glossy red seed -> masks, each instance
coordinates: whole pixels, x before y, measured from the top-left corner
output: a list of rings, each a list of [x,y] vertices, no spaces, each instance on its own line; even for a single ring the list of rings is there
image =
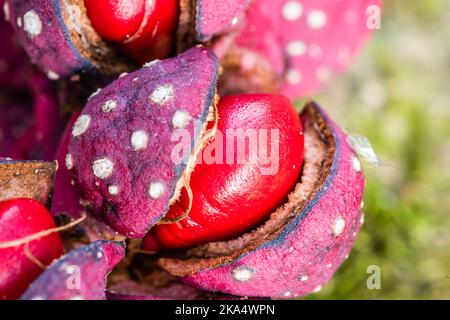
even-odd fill
[[[179,0],[156,0],[154,1],[149,1],[152,5],[146,6],[146,13],[140,31],[131,39],[123,43],[122,47],[125,53],[142,63],[155,59],[162,59],[168,57],[174,48],[176,30],[178,25],[179,9]]]
[[[159,243],[165,248],[185,248],[206,242],[224,240],[238,235],[264,221],[268,214],[282,203],[297,181],[301,170],[303,159],[303,132],[299,117],[290,101],[283,96],[258,94],[259,95],[240,95],[223,97],[218,106],[219,113],[218,134],[213,142],[204,149],[201,157],[197,157],[197,163],[191,178],[190,184],[193,194],[193,205],[189,216],[180,222],[156,226],[155,231]],[[188,208],[188,198],[186,190],[182,190],[180,200],[170,208],[167,218],[175,218],[181,216]],[[230,129],[248,130],[235,133],[240,137],[254,133],[259,143],[248,143],[244,151],[233,142]],[[223,157],[215,157],[224,164],[213,163],[208,155],[216,156],[223,152]],[[268,154],[271,160],[263,164],[261,154]],[[252,158],[249,150],[255,150],[259,155]],[[227,152],[227,143],[236,147]],[[246,161],[237,161],[244,152]],[[227,154],[233,161],[227,164]],[[267,136],[267,143],[262,139]],[[262,146],[267,146],[267,153]],[[215,146],[217,151],[212,152]],[[257,147],[252,149],[247,146]],[[203,163],[199,162],[203,157]]]
[[[122,42],[137,32],[144,18],[145,12],[145,0],[84,0],[88,16],[95,30],[104,40],[109,41]]]
[[[120,43],[122,48],[125,53],[134,59],[142,63],[155,59],[161,59],[169,56],[174,47],[175,39],[175,35],[178,23],[179,9],[179,1],[173,0],[85,0],[88,15],[96,32],[106,41],[111,41]]]
[[[35,200],[29,199],[14,199],[0,202],[0,244],[23,238],[55,227],[54,222],[50,213],[42,204]],[[21,245],[17,247],[2,249],[0,247],[0,300],[7,299],[16,299],[26,290],[31,282],[44,270],[29,258],[26,254],[25,245]],[[63,248],[59,234],[54,233],[33,241],[28,244],[29,251],[38,261],[44,265],[48,265],[55,259],[59,257],[63,254]]]

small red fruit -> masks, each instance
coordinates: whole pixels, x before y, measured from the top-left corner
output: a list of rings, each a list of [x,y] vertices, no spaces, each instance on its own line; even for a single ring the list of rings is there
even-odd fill
[[[63,247],[59,234],[55,233],[33,240],[26,244],[6,248],[2,248],[2,244],[9,243],[13,241],[21,239],[55,227],[53,219],[49,211],[40,202],[30,199],[14,199],[0,202],[0,300],[18,298],[38,276],[44,269],[38,264],[48,265],[55,259],[59,258],[63,253]]]
[[[157,239],[163,247],[174,249],[185,248],[211,241],[225,240],[238,235],[261,223],[271,211],[281,205],[297,181],[302,167],[303,157],[303,130],[298,116],[290,101],[283,96],[259,94],[229,96],[221,98],[218,107],[219,116],[218,133],[213,142],[206,146],[197,159],[190,181],[193,197],[192,209],[188,217],[176,223],[158,225],[155,229]],[[189,197],[187,191],[183,188],[179,201],[171,207],[166,218],[175,219],[185,213],[189,205]],[[242,141],[246,146],[242,149]]]
[[[179,14],[179,4],[177,0],[85,0],[85,4],[88,16],[96,32],[106,41],[116,42],[120,44],[125,53],[131,57],[142,63],[154,59],[159,59],[167,57],[173,49],[174,40]]]

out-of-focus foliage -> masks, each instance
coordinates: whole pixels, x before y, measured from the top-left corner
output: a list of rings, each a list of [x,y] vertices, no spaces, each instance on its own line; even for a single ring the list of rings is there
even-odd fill
[[[386,0],[381,30],[377,30],[372,41],[353,66],[349,74],[335,77],[326,90],[314,98],[324,105],[333,117],[350,132],[358,133],[368,137],[384,164],[378,168],[365,164],[367,183],[364,210],[366,214],[365,224],[357,240],[355,248],[349,258],[338,271],[334,279],[319,293],[307,298],[334,299],[450,299],[450,293],[450,26],[450,0],[413,1],[409,0]],[[370,274],[365,271],[369,265],[378,265],[381,269],[381,290],[369,290],[365,283]]]

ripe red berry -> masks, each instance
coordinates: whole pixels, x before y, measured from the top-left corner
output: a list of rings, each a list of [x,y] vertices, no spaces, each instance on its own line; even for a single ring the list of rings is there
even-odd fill
[[[188,217],[176,223],[159,225],[155,228],[157,239],[164,248],[186,248],[194,245],[211,241],[225,240],[238,235],[259,224],[276,208],[281,205],[297,181],[302,167],[303,157],[303,132],[299,117],[290,101],[283,96],[259,94],[257,95],[240,95],[224,97],[220,100],[218,107],[219,113],[218,133],[213,141],[200,154],[190,180],[193,197],[192,209]],[[183,189],[179,201],[171,207],[166,218],[173,219],[182,216],[189,206],[189,197],[187,191]],[[247,140],[245,149],[234,138],[241,142]],[[267,162],[262,155],[268,155]],[[234,144],[233,149],[227,149]]]
[[[55,227],[54,222],[50,213],[40,202],[30,199],[14,199],[0,202],[0,300],[5,299],[17,299],[27,289],[29,285],[44,269],[39,264],[46,266],[63,254],[63,247],[59,234],[55,233],[33,240],[26,244],[22,244],[2,249],[2,245],[24,238]]]
[[[85,4],[89,18],[95,30],[103,39],[107,41],[122,42],[137,32],[144,18],[145,8],[145,0],[85,0]]]
[[[116,42],[120,44],[124,51],[131,57],[142,63],[154,59],[158,59],[167,57],[173,49],[174,40],[179,14],[179,5],[177,0],[85,0],[85,4],[88,16],[96,32],[106,41]]]

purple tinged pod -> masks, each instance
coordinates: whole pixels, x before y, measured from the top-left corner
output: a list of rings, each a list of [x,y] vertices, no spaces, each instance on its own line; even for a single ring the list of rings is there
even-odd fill
[[[97,241],[92,244],[80,247],[69,252],[68,254],[54,262],[33,282],[21,298],[23,300],[106,300],[106,277],[116,264],[118,264],[124,256],[125,249],[123,243],[107,241]]]
[[[33,63],[37,65],[53,80],[64,78],[76,73],[101,73],[107,75],[117,75],[127,71],[134,70],[137,66],[115,48],[101,39],[92,26],[82,0],[54,0],[44,1],[22,0],[5,0],[4,9],[20,43],[30,57]],[[206,41],[213,37],[226,31],[236,24],[236,19],[240,17],[250,2],[249,0],[235,0],[227,2],[198,0],[180,0],[181,11],[177,42],[179,47],[185,50],[196,43]]]
[[[216,85],[219,69],[217,58],[210,50],[202,47],[196,47],[174,58],[150,63],[134,73],[123,76],[91,97],[72,129],[72,138],[67,157],[71,159],[75,179],[92,212],[118,232],[129,237],[143,237],[149,229],[165,215],[172,200],[177,197],[182,185],[182,177],[190,157],[190,152],[173,153],[180,144],[180,139],[187,140],[187,147],[192,148],[202,133],[206,123],[215,110],[216,96]]]
[[[205,41],[210,39],[214,36],[223,33],[232,27],[236,25],[250,3],[252,0],[231,0],[227,1],[209,0],[197,0],[196,7],[196,29],[197,39],[200,41]]]
[[[5,5],[9,14],[9,20],[22,46],[31,58],[32,62],[38,65],[47,75],[51,80],[57,80],[61,77],[65,77],[77,71],[93,69],[94,65],[87,59],[86,59],[76,47],[71,36],[76,31],[80,12],[74,6],[70,6],[70,1],[51,0],[47,1],[11,0],[6,0]],[[70,15],[71,25],[66,25],[64,15]]]
[[[348,0],[344,1],[310,0],[295,1],[289,0],[259,0],[253,2],[248,9],[245,18],[245,25],[236,38],[224,62],[225,70],[224,79],[225,91],[275,91],[293,98],[314,93],[334,74],[342,71],[349,67],[362,46],[379,24],[382,0]]]
[[[186,283],[203,290],[216,291],[239,296],[250,296],[290,298],[318,291],[328,281],[350,252],[363,220],[361,212],[364,184],[364,179],[359,159],[347,142],[345,133],[316,105],[312,103],[306,106],[301,116],[304,123],[305,135],[305,159],[303,171],[295,190],[290,194],[286,203],[275,211],[262,226],[234,240],[206,244],[190,250],[183,258],[160,258],[159,265],[173,275],[183,277]]]

